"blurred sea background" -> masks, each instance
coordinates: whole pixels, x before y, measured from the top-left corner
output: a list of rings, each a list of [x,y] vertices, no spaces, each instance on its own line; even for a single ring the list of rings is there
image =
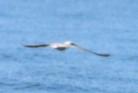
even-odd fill
[[[0,0],[0,93],[138,93],[138,0]],[[60,52],[52,49],[47,49],[43,48],[37,49],[29,49],[24,47],[25,44],[35,44],[57,42],[63,42],[67,40],[72,41],[84,47],[97,52],[104,53],[109,53],[112,55],[107,58],[103,58],[87,53],[79,51],[74,49],[70,49],[64,52]]]

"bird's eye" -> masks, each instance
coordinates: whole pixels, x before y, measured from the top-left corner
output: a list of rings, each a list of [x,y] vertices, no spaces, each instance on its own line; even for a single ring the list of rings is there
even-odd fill
[[[75,45],[77,44],[71,43],[71,45]]]

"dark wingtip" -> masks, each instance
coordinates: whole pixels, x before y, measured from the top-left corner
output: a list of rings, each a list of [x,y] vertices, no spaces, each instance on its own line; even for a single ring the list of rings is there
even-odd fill
[[[29,45],[24,45],[24,47],[33,48],[35,46]]]
[[[106,57],[112,56],[109,54],[101,54],[101,56]]]
[[[38,45],[24,45],[24,47],[33,48],[46,47],[50,46],[47,44],[40,44]]]
[[[28,47],[28,45],[23,45],[23,47]]]
[[[36,48],[41,46],[35,45],[24,45],[24,47],[31,48]]]

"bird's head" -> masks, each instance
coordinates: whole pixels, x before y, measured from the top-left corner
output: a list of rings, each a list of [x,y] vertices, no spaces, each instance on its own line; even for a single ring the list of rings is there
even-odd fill
[[[71,41],[67,41],[63,43],[70,46],[72,46],[76,45]]]

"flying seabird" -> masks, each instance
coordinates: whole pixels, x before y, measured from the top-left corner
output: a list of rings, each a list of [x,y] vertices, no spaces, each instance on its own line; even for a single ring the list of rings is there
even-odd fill
[[[85,48],[83,48],[76,44],[70,41],[67,41],[63,43],[58,43],[44,44],[38,44],[30,45],[26,45],[23,47],[34,48],[43,48],[47,47],[51,48],[56,49],[59,51],[64,51],[69,48],[77,48],[83,51],[85,51],[99,56],[106,57],[110,56],[110,54],[105,54],[99,53],[89,50]]]

